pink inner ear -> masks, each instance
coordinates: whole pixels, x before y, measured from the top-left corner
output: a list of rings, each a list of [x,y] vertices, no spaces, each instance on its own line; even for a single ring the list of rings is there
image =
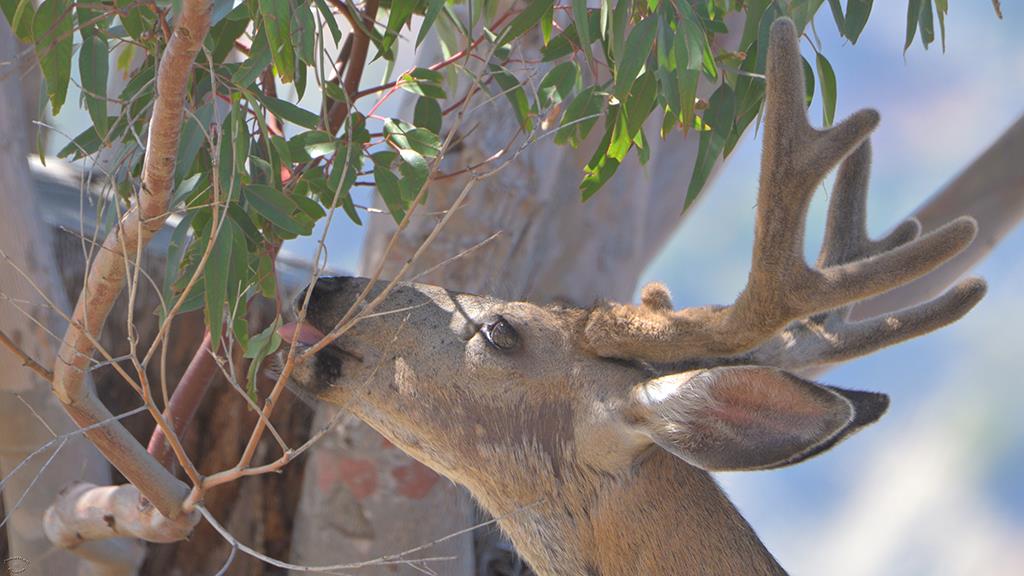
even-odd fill
[[[750,367],[733,369],[721,374],[709,391],[714,403],[707,407],[706,416],[732,426],[759,429],[764,432],[774,432],[804,436],[807,432],[816,433],[822,429],[822,419],[829,420],[829,412],[835,409],[835,398],[826,391],[813,388],[786,374],[773,370],[769,373],[762,369]]]

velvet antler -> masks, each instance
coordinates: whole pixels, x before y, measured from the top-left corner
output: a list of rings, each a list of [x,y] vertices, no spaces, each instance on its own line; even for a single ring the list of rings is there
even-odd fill
[[[976,223],[965,216],[917,239],[915,224],[905,225],[881,243],[871,243],[863,233],[863,210],[857,211],[866,189],[869,155],[865,140],[878,123],[878,112],[863,109],[829,130],[811,128],[806,115],[802,66],[795,27],[785,18],[772,25],[768,58],[762,158],[752,263],[747,285],[732,305],[672,310],[664,290],[648,289],[641,306],[612,304],[596,307],[589,315],[584,335],[589,348],[599,356],[670,362],[749,352],[785,329],[791,322],[840,308],[909,282],[925,274],[966,248],[975,237]],[[817,267],[809,267],[802,256],[806,213],[813,193],[825,175],[841,162],[842,184],[850,193],[835,193],[830,209],[831,218],[825,252]],[[940,326],[962,315],[981,295],[984,285],[970,280],[934,303],[913,309],[902,317],[914,326],[910,329],[892,331],[880,337],[889,344]],[[855,345],[849,351],[877,348],[878,325],[856,327],[866,335],[851,335]],[[829,357],[841,360],[845,353],[833,350]],[[850,154],[861,145],[863,152]]]

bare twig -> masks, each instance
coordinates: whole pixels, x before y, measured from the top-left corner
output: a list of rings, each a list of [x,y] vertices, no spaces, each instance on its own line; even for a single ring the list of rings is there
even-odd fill
[[[21,360],[23,366],[27,367],[48,382],[51,382],[53,378],[53,373],[41,365],[33,359],[26,353],[0,329],[0,342]]]
[[[314,573],[321,572],[334,572],[382,565],[407,564],[414,562],[434,562],[452,559],[448,557],[434,557],[410,559],[406,557],[446,541],[496,523],[507,518],[514,516],[539,505],[543,501],[538,501],[519,508],[504,516],[475,524],[432,541],[398,553],[386,555],[361,562],[322,566],[312,566],[293,564],[272,558],[253,549],[237,541],[224,526],[220,524],[204,506],[200,505],[196,507],[209,524],[234,548],[275,567],[298,572]]]

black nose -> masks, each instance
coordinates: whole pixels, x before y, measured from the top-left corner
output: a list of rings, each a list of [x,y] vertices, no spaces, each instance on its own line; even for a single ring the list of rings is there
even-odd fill
[[[320,297],[340,290],[353,278],[345,276],[321,276],[315,282],[313,288],[313,297]]]
[[[312,292],[310,296],[310,305],[311,307],[320,302],[326,297],[341,290],[352,278],[345,276],[325,276],[317,278],[312,287]],[[303,289],[296,297],[296,308],[300,307],[305,299],[307,290]]]

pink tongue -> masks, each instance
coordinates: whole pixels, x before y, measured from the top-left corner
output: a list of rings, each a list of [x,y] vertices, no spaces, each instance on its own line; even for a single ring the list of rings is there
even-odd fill
[[[300,323],[294,322],[285,325],[278,329],[278,333],[282,338],[285,343],[291,343],[297,333],[297,342],[302,344],[309,345],[315,344],[324,338],[324,334],[310,324],[304,322]]]

